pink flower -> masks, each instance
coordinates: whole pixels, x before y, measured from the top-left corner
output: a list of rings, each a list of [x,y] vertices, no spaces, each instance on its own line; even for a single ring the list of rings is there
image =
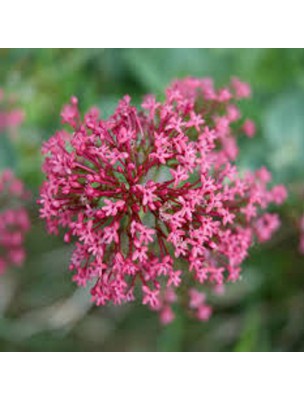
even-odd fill
[[[119,237],[117,232],[119,228],[119,225],[117,221],[111,225],[104,228],[103,232],[103,236],[102,241],[107,244],[111,244],[112,242],[117,243],[119,242]],[[93,232],[90,232],[92,235],[93,238]],[[89,237],[86,233],[86,237],[88,238]]]
[[[74,127],[76,127],[78,122],[79,116],[78,107],[78,99],[74,97],[71,98],[71,103],[64,106],[62,111],[61,114],[62,119],[62,123],[67,123]]]
[[[140,191],[142,194],[142,204],[143,206],[147,206],[152,210],[156,209],[155,208],[154,202],[157,198],[157,196],[155,194],[157,187],[154,182],[150,181],[148,181],[146,185],[137,185],[137,187]]]
[[[102,208],[102,209],[105,213],[106,216],[115,216],[119,211],[123,209],[125,205],[125,201],[121,200],[119,200],[116,202],[112,202],[111,200],[107,199],[104,200],[104,201],[106,205],[103,207]]]
[[[235,92],[235,95],[237,99],[245,98],[250,97],[251,93],[251,89],[248,83],[242,81],[235,77],[233,79],[232,77],[231,83],[232,87]]]
[[[270,192],[271,201],[279,205],[284,203],[287,197],[287,191],[284,185],[278,185],[274,187],[273,187],[271,191]]]
[[[230,122],[232,122],[236,121],[241,117],[240,112],[237,106],[233,104],[229,104],[227,107],[227,115]]]
[[[251,138],[252,137],[255,135],[256,129],[254,122],[251,120],[247,119],[242,126],[242,129],[247,136]]]
[[[29,198],[29,194],[25,189],[22,182],[16,178],[11,170],[4,170],[0,176],[0,274],[2,273],[11,265],[21,266],[25,259],[24,241],[25,235],[28,231],[30,227],[30,223],[28,214],[24,206],[25,201]]]
[[[192,287],[189,291],[190,300],[189,305],[189,306],[191,309],[195,309],[197,308],[205,302],[206,296],[205,294],[193,288]]]
[[[175,319],[175,315],[171,307],[167,305],[160,311],[160,320],[163,325],[165,325],[169,324]]]
[[[206,302],[206,295],[203,293],[193,288],[192,287],[189,291],[189,299],[190,297],[189,306],[190,310],[191,308],[193,314],[198,320],[202,321],[206,321],[210,318],[212,313],[212,309],[211,306],[207,305]],[[221,285],[217,285],[214,290],[217,291],[220,286]]]
[[[148,304],[152,307],[150,308],[157,308],[159,304],[159,299],[158,294],[159,296],[159,290],[152,290],[148,287],[147,286],[143,286],[142,288],[144,295],[143,300],[143,304]]]
[[[273,232],[277,230],[280,224],[279,217],[275,214],[271,214],[267,213],[269,214],[264,214],[262,217],[258,218],[255,224],[255,229],[257,237],[260,242],[264,242],[270,239],[273,233]]]
[[[205,304],[202,304],[202,305],[198,307],[196,314],[197,319],[201,321],[208,321],[210,318],[212,314],[212,308],[209,306]]]
[[[187,180],[189,176],[185,169],[179,165],[176,170],[172,169],[170,170],[171,174],[173,177],[174,181],[174,185],[175,187],[177,186],[183,181]]]
[[[132,106],[129,95],[123,98],[112,116],[105,120],[99,119],[97,110],[93,109],[81,119],[77,99],[73,98],[70,105],[64,107],[61,118],[70,125],[71,132],[59,131],[43,145],[45,182],[42,187],[40,200],[41,218],[45,219],[50,233],[58,234],[60,227],[65,231],[65,240],[70,241],[74,238],[76,243],[70,266],[78,285],[91,284],[92,300],[98,305],[133,301],[137,295],[136,287],[142,287],[141,302],[159,313],[162,323],[168,323],[174,318],[173,303],[183,302],[183,287],[191,288],[190,313],[201,320],[207,320],[211,314],[211,307],[205,303],[205,295],[192,288],[205,284],[218,291],[226,282],[239,279],[242,264],[255,238],[261,241],[269,240],[279,225],[278,215],[264,213],[269,203],[281,204],[285,200],[286,190],[282,185],[269,190],[270,173],[264,168],[252,173],[240,174],[235,164],[239,149],[234,134],[237,130],[234,123],[242,117],[236,101],[250,95],[249,85],[234,78],[228,88],[216,89],[211,79],[188,78],[173,82],[166,91],[165,101],[158,103],[152,94],[146,97],[140,110]]]

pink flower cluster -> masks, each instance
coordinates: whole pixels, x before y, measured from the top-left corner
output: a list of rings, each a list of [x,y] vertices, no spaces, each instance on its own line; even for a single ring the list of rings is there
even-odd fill
[[[46,157],[43,168],[46,178],[41,190],[41,217],[45,219],[50,233],[58,234],[60,226],[65,230],[65,241],[77,240],[69,268],[74,272],[73,280],[79,285],[84,286],[90,283],[92,299],[98,306],[111,302],[118,304],[134,300],[141,292],[142,303],[159,312],[162,323],[170,323],[174,318],[173,305],[186,293],[180,286],[191,288],[188,294],[189,312],[201,320],[208,320],[212,309],[205,303],[205,295],[194,288],[202,285],[220,290],[225,283],[239,279],[242,264],[255,240],[262,242],[268,240],[279,225],[278,215],[265,212],[269,203],[281,204],[286,199],[286,190],[282,185],[267,189],[271,177],[266,168],[241,174],[234,163],[239,152],[235,132],[242,132],[251,137],[255,132],[253,121],[242,122],[237,100],[250,96],[250,86],[234,77],[227,87],[216,89],[211,79],[186,78],[175,82],[166,90],[165,100],[159,103],[153,95],[146,96],[139,110],[131,105],[130,97],[126,96],[120,101],[114,114],[107,120],[100,119],[96,109],[92,109],[81,119],[76,98],[72,98],[70,104],[65,106],[61,115],[63,123],[69,124],[73,132],[59,131],[43,145],[43,153]]]
[[[4,92],[0,87],[0,132],[1,132],[8,128],[13,128],[18,126],[23,122],[24,118],[24,113],[21,109],[9,107],[6,101],[4,104]]]
[[[28,199],[29,194],[25,189],[23,184],[20,180],[16,178],[11,170],[4,170],[0,176],[0,274],[4,272],[8,266],[13,265],[20,266],[23,262],[25,258],[25,251],[23,246],[25,235],[30,228],[30,224],[28,214],[26,210],[22,205],[24,201]]]

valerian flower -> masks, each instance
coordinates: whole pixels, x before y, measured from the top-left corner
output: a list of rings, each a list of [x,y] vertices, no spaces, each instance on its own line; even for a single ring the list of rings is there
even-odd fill
[[[6,268],[12,265],[20,266],[24,262],[25,256],[25,252],[24,245],[25,235],[28,231],[30,227],[30,223],[28,214],[24,206],[24,202],[29,198],[29,194],[25,189],[22,181],[16,178],[11,170],[5,170],[0,175],[0,274],[4,272]]]
[[[198,287],[212,287],[219,292],[225,283],[239,279],[242,264],[255,240],[262,242],[269,239],[279,225],[278,215],[265,212],[269,203],[281,204],[285,200],[286,191],[283,185],[268,189],[271,174],[265,168],[240,175],[235,163],[239,151],[235,133],[243,130],[249,137],[254,134],[253,122],[240,122],[241,114],[237,106],[237,100],[250,96],[250,86],[236,78],[226,88],[216,89],[211,79],[187,78],[173,83],[166,91],[165,100],[160,103],[152,94],[145,98],[140,109],[133,107],[129,95],[123,98],[110,118],[100,120],[97,109],[92,109],[81,120],[77,98],[71,98],[71,104],[63,108],[62,120],[73,128],[71,133],[65,130],[59,131],[43,145],[45,181],[41,189],[41,217],[45,219],[50,233],[58,234],[60,226],[64,229],[67,243],[73,238],[76,242],[70,265],[78,286],[90,283],[92,299],[98,305],[133,301],[137,297],[141,297],[142,303],[159,312],[162,323],[169,323],[174,319],[173,304],[189,293],[189,312],[201,320],[207,320],[211,314],[211,307],[205,303],[205,294],[198,292]],[[184,286],[190,288],[190,292],[180,289]]]

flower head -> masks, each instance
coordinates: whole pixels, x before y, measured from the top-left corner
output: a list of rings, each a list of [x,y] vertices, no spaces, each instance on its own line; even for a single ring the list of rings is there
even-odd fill
[[[76,282],[81,285],[93,281],[92,298],[99,306],[111,301],[116,304],[135,300],[135,286],[141,286],[142,303],[159,312],[162,323],[170,323],[174,317],[172,306],[178,299],[180,285],[220,287],[227,281],[238,280],[242,264],[255,238],[261,241],[268,240],[279,224],[277,216],[263,213],[270,202],[280,203],[287,197],[284,187],[268,190],[269,174],[266,169],[241,175],[234,164],[238,151],[235,128],[241,116],[235,101],[250,95],[250,86],[234,78],[230,86],[216,90],[211,79],[186,78],[175,82],[167,89],[164,103],[157,102],[153,96],[146,97],[139,111],[132,105],[128,95],[120,101],[114,114],[107,120],[99,119],[96,109],[90,110],[81,121],[77,99],[73,98],[70,105],[63,107],[62,120],[71,126],[73,132],[59,131],[44,144],[43,151],[46,157],[43,168],[46,178],[41,190],[41,217],[46,219],[49,232],[57,234],[59,226],[65,228],[67,241],[74,236],[76,243],[70,266]],[[206,305],[204,297],[193,290],[190,294],[190,310],[199,320],[207,320],[211,314],[211,307]]]

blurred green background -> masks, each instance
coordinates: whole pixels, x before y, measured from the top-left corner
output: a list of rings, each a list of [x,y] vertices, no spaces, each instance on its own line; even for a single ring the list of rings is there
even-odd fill
[[[27,238],[27,261],[22,269],[11,269],[0,278],[0,350],[5,351],[304,351],[304,256],[299,255],[296,222],[303,209],[304,189],[304,51],[289,49],[67,49],[0,49],[0,85],[6,92],[15,94],[18,105],[25,110],[26,120],[12,140],[6,135],[0,135],[0,169],[12,166],[34,194],[30,209],[33,227]],[[178,311],[176,321],[168,327],[160,326],[157,315],[138,304],[116,307],[95,308],[91,305],[87,291],[78,289],[71,281],[67,267],[71,249],[58,238],[46,235],[43,221],[39,221],[35,202],[42,179],[40,145],[60,127],[60,110],[73,94],[79,97],[82,111],[93,105],[100,106],[104,117],[112,112],[118,99],[127,92],[138,105],[142,96],[149,91],[160,95],[172,79],[189,75],[213,77],[218,85],[227,83],[231,76],[237,76],[250,83],[253,89],[253,97],[242,105],[242,113],[256,121],[258,129],[254,140],[241,140],[240,167],[253,168],[265,165],[271,170],[275,181],[285,183],[289,190],[289,200],[281,210],[282,228],[270,243],[253,249],[243,269],[243,279],[235,284],[228,285],[225,295],[212,299],[215,314],[208,323],[201,323],[188,318],[184,311]]]

